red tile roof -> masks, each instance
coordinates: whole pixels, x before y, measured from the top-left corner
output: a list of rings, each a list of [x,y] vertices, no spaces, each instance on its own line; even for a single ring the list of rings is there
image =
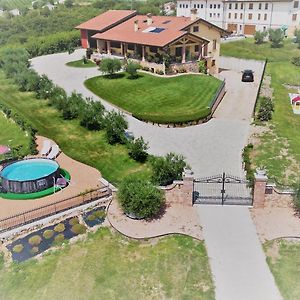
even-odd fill
[[[187,34],[189,32],[182,30],[197,21],[193,21],[188,17],[160,16],[152,16],[152,24],[147,26],[147,16],[142,15],[138,15],[129,19],[114,27],[104,32],[95,34],[93,38],[104,40],[117,41],[146,45],[152,46],[163,47],[174,41]],[[144,32],[152,28],[149,27],[163,29],[160,33],[149,32]],[[138,23],[138,31],[134,31],[134,23],[137,19]],[[201,38],[194,36],[200,40]],[[206,42],[203,38],[202,40]]]
[[[128,19],[136,15],[136,11],[130,10],[110,10],[89,20],[77,26],[76,29],[83,29],[99,31],[104,31],[119,23]]]

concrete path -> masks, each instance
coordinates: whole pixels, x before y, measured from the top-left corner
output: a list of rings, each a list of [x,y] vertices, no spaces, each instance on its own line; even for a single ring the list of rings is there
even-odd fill
[[[247,207],[217,206],[202,205],[197,207],[203,230],[203,233],[207,248],[211,267],[216,287],[216,300],[273,300],[282,299],[266,262],[266,258],[257,235],[256,230]]]
[[[242,168],[241,152],[247,141],[250,121],[259,81],[258,75],[255,83],[246,84],[241,82],[241,73],[237,71],[226,71],[221,73],[221,77],[226,79],[227,84],[227,92],[219,108],[216,113],[216,117],[205,124],[183,128],[167,128],[145,123],[138,120],[129,115],[126,115],[129,125],[129,130],[133,132],[136,137],[143,136],[145,140],[149,142],[149,152],[156,155],[163,155],[172,151],[184,155],[197,177],[209,176],[221,173],[224,171],[233,175],[245,177]],[[35,70],[41,74],[45,74],[57,84],[62,87],[69,93],[75,90],[81,93],[85,96],[100,100],[108,110],[115,109],[111,104],[97,97],[93,93],[86,89],[83,83],[88,78],[100,75],[100,72],[95,68],[76,68],[65,66],[66,62],[82,58],[83,50],[78,50],[69,56],[67,53],[56,54],[39,57],[33,59],[32,64]]]

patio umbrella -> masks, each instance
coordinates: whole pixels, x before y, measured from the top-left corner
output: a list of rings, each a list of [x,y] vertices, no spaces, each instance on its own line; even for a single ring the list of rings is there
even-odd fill
[[[4,145],[0,145],[0,154],[5,154],[9,152],[10,152],[10,148],[8,146]]]

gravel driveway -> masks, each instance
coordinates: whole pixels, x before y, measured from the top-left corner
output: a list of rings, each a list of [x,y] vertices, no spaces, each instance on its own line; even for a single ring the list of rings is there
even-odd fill
[[[129,130],[134,132],[135,136],[143,136],[145,140],[149,142],[150,147],[149,152],[158,155],[163,155],[171,151],[183,154],[192,168],[196,177],[208,176],[218,174],[224,171],[230,174],[243,177],[244,173],[242,169],[241,152],[247,141],[251,116],[258,86],[258,76],[256,76],[257,82],[248,84],[240,82],[241,74],[237,71],[224,71],[219,75],[227,81],[227,92],[221,104],[217,110],[214,118],[205,124],[183,128],[167,128],[145,123],[127,115],[127,119],[129,123]],[[84,87],[83,83],[86,79],[96,76],[100,74],[97,68],[76,68],[65,66],[66,62],[82,58],[84,50],[78,50],[71,54],[63,53],[37,57],[32,60],[32,66],[39,74],[45,74],[57,84],[62,87],[69,93],[75,90],[87,97],[92,97],[97,100],[100,99]],[[102,100],[107,110],[114,109],[112,105]]]

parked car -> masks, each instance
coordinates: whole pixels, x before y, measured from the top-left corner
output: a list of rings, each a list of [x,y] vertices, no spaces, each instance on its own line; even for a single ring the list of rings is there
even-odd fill
[[[133,141],[134,140],[134,136],[133,132],[127,131],[125,131],[125,138],[129,141]]]
[[[243,73],[242,78],[242,82],[253,82],[254,80],[254,72],[251,70],[245,70],[241,73]]]

